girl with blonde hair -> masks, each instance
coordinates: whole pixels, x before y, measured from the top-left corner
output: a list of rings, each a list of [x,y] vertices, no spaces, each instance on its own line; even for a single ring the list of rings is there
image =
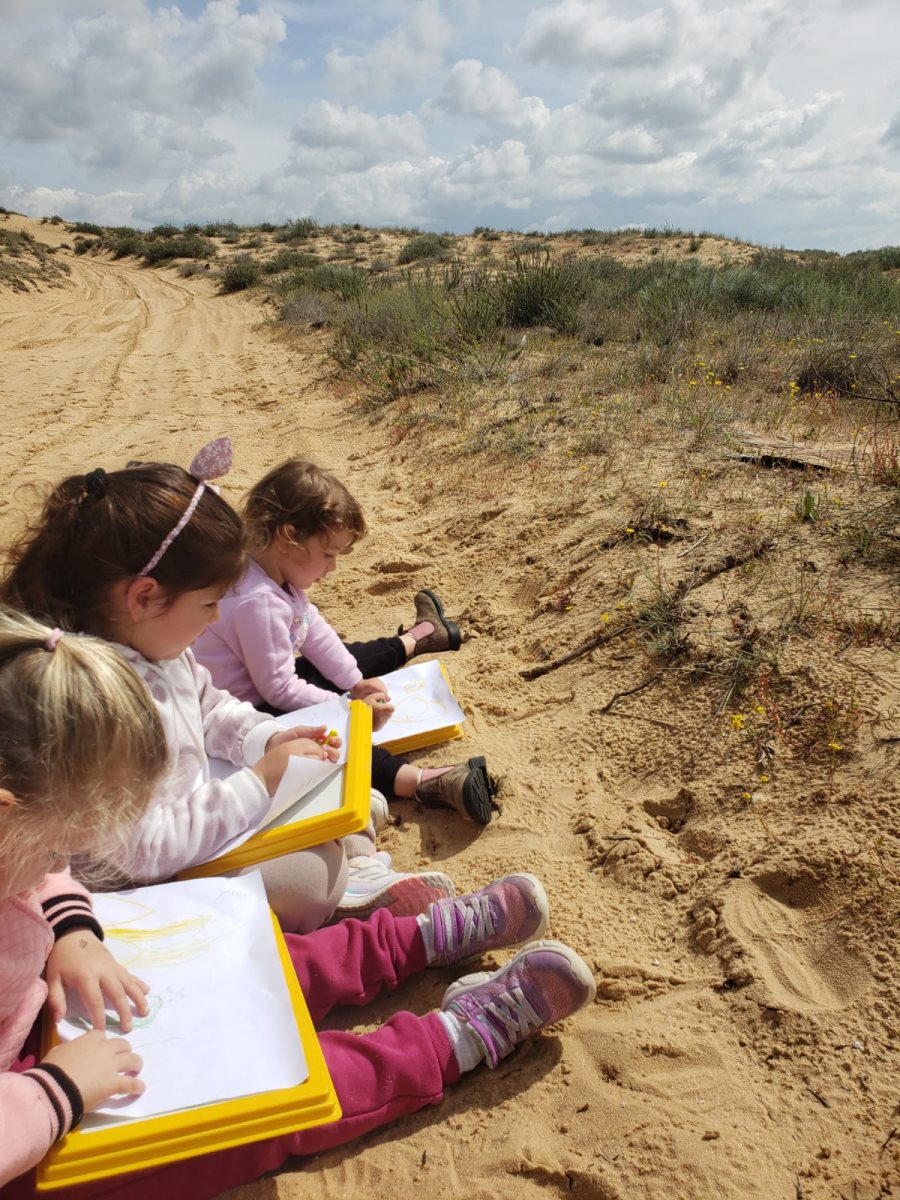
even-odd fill
[[[0,1185],[33,1166],[89,1110],[113,1096],[140,1093],[144,1086],[135,1076],[142,1063],[123,1038],[105,1038],[105,1004],[117,1011],[122,1031],[131,1030],[133,1011],[146,1015],[145,985],[120,965],[104,947],[102,931],[92,912],[89,894],[68,872],[69,856],[89,851],[103,859],[140,818],[166,762],[166,742],[159,717],[143,683],[111,646],[94,638],[70,636],[0,606]],[[34,1059],[32,1028],[46,998],[54,1019],[64,1016],[66,988],[79,992],[95,1030],[51,1050],[40,1063]]]

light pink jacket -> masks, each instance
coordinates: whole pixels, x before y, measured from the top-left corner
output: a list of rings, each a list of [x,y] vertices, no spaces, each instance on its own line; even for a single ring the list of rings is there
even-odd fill
[[[116,644],[116,648],[145,681],[162,719],[169,753],[169,765],[136,831],[127,859],[115,864],[126,878],[143,883],[165,881],[181,870],[214,857],[226,843],[258,822],[266,813],[271,802],[264,784],[250,767],[263,756],[268,740],[283,727],[213,684],[208,671],[196,661],[190,649],[171,660],[151,662],[129,647]],[[210,778],[209,757],[221,758],[243,769],[224,780]]]
[[[81,1098],[73,1082],[57,1066],[35,1067],[23,1073],[9,1070],[17,1059],[48,993],[42,974],[55,938],[75,928],[89,928],[100,934],[100,928],[92,914],[88,892],[66,872],[46,876],[40,887],[10,898],[0,909],[0,1118],[0,1187],[37,1164],[57,1140],[66,1134],[81,1114]]]
[[[357,663],[305,592],[286,589],[277,583],[252,559],[248,570],[235,587],[219,602],[219,622],[209,626],[192,647],[197,659],[208,668],[216,685],[251,703],[264,702],[278,710],[289,712],[332,699],[334,694],[296,677],[295,658],[301,654],[342,691],[350,690],[363,678]]]

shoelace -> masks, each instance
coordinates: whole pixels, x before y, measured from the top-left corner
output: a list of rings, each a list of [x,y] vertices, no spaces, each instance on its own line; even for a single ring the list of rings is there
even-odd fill
[[[482,1027],[486,1027],[495,1039],[499,1040],[505,1052],[511,1049],[531,1033],[542,1027],[542,1020],[524,993],[520,985],[515,984],[508,989],[500,992],[490,1000],[482,1000],[475,994],[461,995],[455,1003],[459,1004],[472,1026],[479,1030],[482,1039],[486,1036]]]
[[[453,953],[459,950],[465,950],[474,939],[484,940],[494,935],[495,929],[489,896],[476,893],[467,898],[459,898],[439,903],[438,907],[443,935],[443,954]]]

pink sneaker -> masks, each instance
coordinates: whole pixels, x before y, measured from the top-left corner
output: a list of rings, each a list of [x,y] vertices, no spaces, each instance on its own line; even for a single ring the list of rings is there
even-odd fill
[[[459,979],[446,990],[441,1005],[442,1011],[454,1017],[463,1031],[467,1031],[475,1041],[487,1066],[492,1069],[530,1035],[573,1014],[593,1001],[597,989],[591,971],[577,954],[559,941],[545,940],[526,946],[507,965],[492,973],[479,973]]]
[[[350,858],[346,891],[332,917],[332,921],[350,917],[365,918],[378,908],[390,908],[395,916],[417,916],[425,912],[433,902],[453,897],[455,893],[455,886],[447,875],[436,871],[405,873],[396,871],[382,861],[380,852],[375,855]]]
[[[495,949],[517,945],[541,936],[546,930],[549,920],[549,903],[541,882],[531,874],[520,872],[503,877],[475,892],[454,898],[442,899],[433,904],[422,923],[429,965],[437,966],[463,963]]]

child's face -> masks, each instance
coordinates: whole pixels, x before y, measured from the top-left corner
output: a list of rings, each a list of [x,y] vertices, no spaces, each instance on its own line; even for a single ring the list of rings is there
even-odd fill
[[[172,603],[162,596],[153,602],[146,617],[133,627],[130,645],[150,661],[174,659],[192,644],[208,626],[218,620],[218,603],[227,589],[217,586],[183,593]]]
[[[285,582],[298,590],[306,590],[336,569],[338,557],[352,544],[353,536],[350,532],[342,530],[332,530],[323,535],[317,535],[292,542],[285,541],[286,552],[279,559],[279,565]]]

